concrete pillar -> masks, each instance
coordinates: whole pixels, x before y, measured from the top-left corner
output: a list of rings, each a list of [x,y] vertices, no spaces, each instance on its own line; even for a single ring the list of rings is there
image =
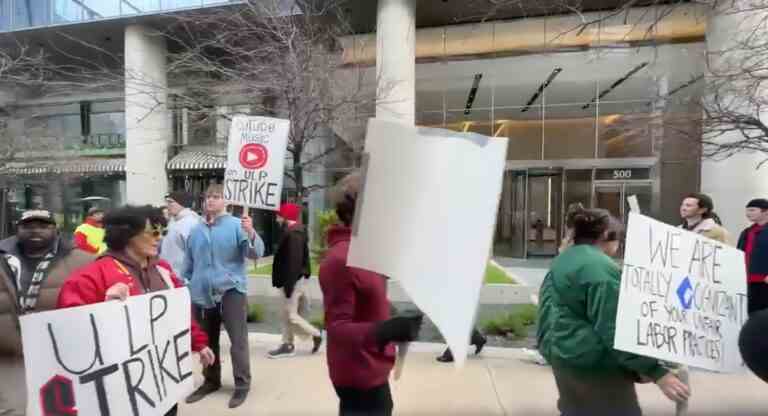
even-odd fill
[[[701,166],[702,192],[710,195],[714,200],[716,210],[721,217],[726,228],[733,234],[738,233],[747,223],[744,214],[744,208],[749,199],[760,197],[768,199],[768,167],[757,169],[758,164],[765,159],[768,155],[758,152],[743,152],[722,161],[703,159]],[[764,19],[768,18],[768,10],[754,10],[747,12],[732,14],[733,8],[750,7],[747,0],[736,0],[726,4],[727,10],[716,10],[710,18],[707,31],[707,47],[709,64],[714,72],[720,72],[739,59],[737,54],[730,52],[726,54],[720,53],[735,47],[758,27]],[[725,142],[738,139],[740,135],[736,130],[721,138]],[[768,124],[768,119],[763,115],[763,122]]]
[[[167,108],[168,97],[166,64],[167,50],[165,40],[162,36],[151,33],[149,29],[140,25],[128,25],[125,31],[125,76],[126,158],[126,202],[132,204],[162,204],[164,195],[168,192],[168,182],[165,167],[167,160],[168,150],[172,137],[171,115]]]
[[[378,80],[376,117],[415,124],[415,63],[416,31],[415,20],[416,0],[379,0],[377,14],[377,72]]]

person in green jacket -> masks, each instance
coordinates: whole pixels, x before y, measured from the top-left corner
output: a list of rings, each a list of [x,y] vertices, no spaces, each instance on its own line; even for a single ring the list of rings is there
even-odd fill
[[[618,250],[623,225],[603,209],[579,209],[569,213],[569,221],[573,226],[573,244],[554,260],[540,290],[538,342],[540,353],[551,364],[559,393],[558,408],[563,416],[638,416],[642,414],[635,389],[635,382],[655,382],[668,398],[678,402],[687,400],[690,393],[688,387],[655,359],[615,350],[613,346],[621,275],[620,268],[612,258]]]

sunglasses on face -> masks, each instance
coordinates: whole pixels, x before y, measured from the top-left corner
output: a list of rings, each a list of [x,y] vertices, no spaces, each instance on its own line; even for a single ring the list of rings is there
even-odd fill
[[[153,237],[154,238],[159,238],[166,235],[168,233],[167,232],[166,228],[161,225],[150,225],[145,228],[144,232],[148,235]]]

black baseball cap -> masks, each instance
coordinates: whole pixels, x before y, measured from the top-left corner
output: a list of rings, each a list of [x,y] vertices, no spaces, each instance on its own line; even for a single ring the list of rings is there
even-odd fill
[[[34,221],[39,221],[48,223],[53,225],[57,225],[55,219],[53,215],[50,211],[44,210],[28,210],[23,212],[17,224],[22,224]]]

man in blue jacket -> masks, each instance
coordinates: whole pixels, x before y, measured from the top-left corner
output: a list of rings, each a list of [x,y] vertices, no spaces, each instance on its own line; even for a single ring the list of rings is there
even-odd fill
[[[204,370],[205,383],[187,398],[187,403],[194,403],[221,388],[221,373],[219,335],[223,323],[231,341],[231,356],[235,386],[235,391],[229,403],[229,408],[235,408],[243,404],[248,395],[251,380],[247,320],[247,286],[246,259],[255,260],[264,253],[264,243],[255,231],[251,218],[245,215],[239,219],[227,214],[227,204],[223,197],[223,186],[217,184],[209,187],[206,193],[205,208],[205,217],[190,233],[182,275],[189,285],[195,317],[208,334],[210,346],[216,357],[215,363]]]

